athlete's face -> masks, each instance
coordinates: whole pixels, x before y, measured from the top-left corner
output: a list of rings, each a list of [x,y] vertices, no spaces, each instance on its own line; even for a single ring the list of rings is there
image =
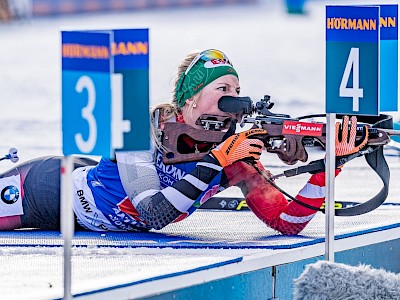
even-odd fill
[[[202,125],[195,125],[196,121],[201,115],[206,114],[219,116],[236,118],[237,116],[233,114],[222,112],[218,107],[218,100],[223,96],[232,96],[236,97],[239,96],[240,90],[240,85],[237,77],[233,75],[224,75],[213,81],[201,90],[199,93],[188,99],[182,109],[183,116],[186,123],[196,128],[202,128]]]

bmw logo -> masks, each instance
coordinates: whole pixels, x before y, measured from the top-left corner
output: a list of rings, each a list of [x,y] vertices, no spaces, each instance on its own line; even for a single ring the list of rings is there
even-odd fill
[[[237,205],[238,207],[239,202],[236,200],[231,200],[233,201],[229,201],[228,206],[230,209],[236,209]]]
[[[8,204],[12,204],[16,202],[18,200],[20,193],[17,187],[13,186],[6,186],[1,192],[1,198],[4,203]]]

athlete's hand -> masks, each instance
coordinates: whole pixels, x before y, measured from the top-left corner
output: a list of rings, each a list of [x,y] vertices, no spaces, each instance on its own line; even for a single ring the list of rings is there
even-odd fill
[[[342,120],[342,124],[339,122],[336,123],[336,139],[335,143],[336,149],[336,156],[343,156],[355,153],[361,149],[367,144],[368,140],[368,127],[364,126],[363,136],[357,140],[356,138],[357,130],[357,118],[354,116],[351,117],[351,125],[349,130],[349,116],[344,116]]]
[[[251,129],[231,136],[222,143],[218,145],[215,149],[211,150],[212,155],[216,158],[222,167],[225,167],[237,161],[248,159],[255,160],[259,160],[264,145],[263,142],[257,139],[252,139],[249,137],[260,134],[265,134],[268,132],[263,129]]]

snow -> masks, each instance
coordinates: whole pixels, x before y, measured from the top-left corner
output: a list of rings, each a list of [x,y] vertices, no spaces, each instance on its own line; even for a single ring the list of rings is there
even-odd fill
[[[265,94],[271,95],[275,103],[273,111],[294,116],[324,112],[325,86],[325,4],[360,4],[360,1],[310,1],[306,3],[307,14],[301,15],[290,15],[285,12],[284,1],[260,0],[258,4],[187,8],[159,9],[135,12],[91,14],[41,18],[0,25],[0,95],[1,115],[0,152],[6,154],[11,146],[19,149],[20,162],[44,155],[62,155],[61,134],[61,30],[132,28],[150,28],[150,91],[152,104],[170,100],[174,73],[178,62],[189,52],[196,49],[218,48],[227,53],[239,73],[243,96],[249,96],[254,100],[262,99]],[[40,266],[52,273],[52,266],[62,264],[61,249],[41,248],[0,248],[0,261],[11,269],[1,271],[1,278],[19,278],[21,291],[29,290],[32,298],[42,298],[42,287],[54,288],[54,295],[60,292],[61,274],[53,281],[34,274],[44,274],[34,269]],[[338,179],[337,186],[343,186],[350,180],[356,180],[351,190],[338,191],[339,197],[354,200],[364,199],[379,187],[379,180],[371,177],[362,159],[349,165],[347,176]],[[73,258],[81,265],[93,258],[101,265],[102,258],[109,259],[116,256],[116,266],[140,258],[141,253],[130,249],[114,251],[107,249],[113,253],[98,253],[81,255],[78,249]],[[390,201],[399,201],[399,157],[388,159],[393,172],[389,197]],[[288,191],[294,195],[307,179],[306,175],[293,179],[282,179],[283,185],[287,184]],[[282,165],[274,155],[263,155],[263,161],[267,164],[274,164],[276,173],[282,171]],[[217,251],[217,258],[234,257],[243,253]],[[4,279],[0,285],[3,294],[11,297],[13,291],[7,289]],[[153,258],[168,261],[168,253],[156,252]],[[16,166],[8,162],[1,162],[1,171]],[[199,260],[212,261],[208,252],[201,254]],[[110,280],[99,275],[96,279],[100,285]],[[125,276],[117,273],[122,269],[116,268],[109,271],[118,276]],[[363,1],[363,4],[379,3],[383,1]],[[26,271],[17,272],[24,266]],[[24,296],[14,294],[16,299]],[[193,267],[200,262],[194,261]],[[38,262],[31,266],[32,261]]]

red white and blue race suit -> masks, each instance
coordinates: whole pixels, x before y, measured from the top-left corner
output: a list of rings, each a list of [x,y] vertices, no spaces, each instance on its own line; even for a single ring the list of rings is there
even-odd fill
[[[157,150],[154,164],[154,153],[150,152],[117,153],[118,164],[108,159],[102,159],[97,166],[93,166],[78,168],[73,172],[75,193],[74,210],[80,225],[88,229],[95,230],[131,231],[155,228],[159,229],[174,221],[180,220],[191,214],[205,201],[218,192],[222,173],[222,169],[214,158],[208,157],[199,162],[183,163],[171,165],[164,165],[162,161],[162,154]],[[134,176],[134,183],[143,188],[129,188],[130,179]],[[128,197],[125,188],[131,193]]]
[[[154,150],[137,152],[117,152],[116,160],[102,159],[98,163],[90,159],[76,158],[73,175],[74,209],[78,227],[96,231],[130,231],[160,229],[173,222],[179,221],[187,217],[212,196],[228,186],[239,186],[246,198],[246,203],[259,219],[274,229],[285,234],[298,234],[316,214],[316,210],[301,204],[302,203],[318,208],[322,205],[325,195],[325,173],[314,174],[296,197],[299,201],[288,202],[282,194],[272,186],[251,166],[243,162],[237,162],[223,169],[212,155],[205,155],[201,161],[167,165],[163,164],[161,151]],[[3,202],[7,201],[8,205],[20,205],[13,210],[0,212],[0,229],[12,229],[20,222],[20,227],[35,227],[45,229],[59,229],[60,217],[60,157],[46,157],[27,162],[7,172],[0,175],[0,187]],[[6,196],[14,199],[3,199]]]

